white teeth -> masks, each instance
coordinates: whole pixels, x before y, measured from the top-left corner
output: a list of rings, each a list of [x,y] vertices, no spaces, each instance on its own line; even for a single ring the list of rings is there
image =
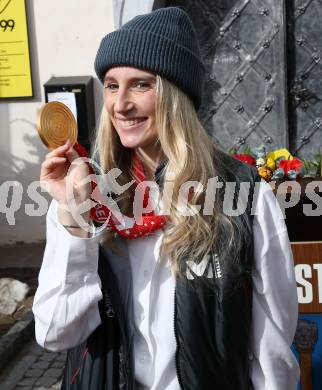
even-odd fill
[[[122,121],[123,126],[126,127],[130,127],[144,121],[146,119],[135,119],[137,120],[126,121]]]

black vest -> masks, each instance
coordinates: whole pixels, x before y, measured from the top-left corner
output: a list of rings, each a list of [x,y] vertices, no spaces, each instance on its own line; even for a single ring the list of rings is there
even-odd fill
[[[249,338],[251,319],[251,271],[253,263],[253,247],[252,218],[250,211],[255,184],[260,178],[255,170],[223,154],[227,171],[226,180],[237,182],[237,191],[241,182],[250,182],[250,195],[248,199],[247,211],[237,218],[243,229],[240,247],[237,254],[227,252],[223,257],[214,249],[198,269],[184,259],[180,261],[181,277],[177,278],[174,298],[175,310],[175,318],[168,321],[173,321],[177,344],[176,361],[177,376],[182,390],[247,390],[252,389],[249,372]],[[135,390],[133,351],[133,344],[129,334],[129,329],[120,298],[120,288],[102,248],[99,260],[99,273],[102,283],[103,298],[99,305],[102,323],[83,344],[68,351],[66,366],[62,389],[93,390]]]

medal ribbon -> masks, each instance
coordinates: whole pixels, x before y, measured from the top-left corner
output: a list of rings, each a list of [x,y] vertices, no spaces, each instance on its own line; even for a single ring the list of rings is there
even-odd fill
[[[155,215],[153,210],[142,215],[142,224],[137,224],[134,218],[123,217],[128,221],[132,222],[130,227],[121,227],[115,223],[113,213],[107,206],[97,202],[90,212],[90,218],[94,221],[101,223],[108,221],[108,225],[112,230],[120,235],[129,239],[134,239],[146,236],[151,234],[155,231],[164,227],[167,221],[165,215]],[[144,168],[142,162],[139,158],[136,153],[133,153],[132,163],[132,167],[134,175],[138,180],[135,184],[136,186],[145,180]],[[84,157],[88,158],[87,150],[80,144],[76,143],[73,148],[78,153],[80,157]],[[146,208],[149,200],[149,188],[145,187],[144,188],[143,207]],[[92,181],[92,190],[97,189],[97,183]],[[94,174],[93,168],[88,163],[90,174]]]

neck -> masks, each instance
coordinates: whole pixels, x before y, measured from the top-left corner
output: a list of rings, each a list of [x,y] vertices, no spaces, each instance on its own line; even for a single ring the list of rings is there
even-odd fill
[[[146,174],[146,180],[154,180],[154,174],[158,166],[164,158],[164,155],[159,145],[156,147],[148,149],[137,148],[135,152],[136,152],[143,163]]]

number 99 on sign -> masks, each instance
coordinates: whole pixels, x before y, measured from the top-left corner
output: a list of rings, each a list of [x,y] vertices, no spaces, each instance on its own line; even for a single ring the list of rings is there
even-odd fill
[[[7,29],[10,29],[11,32],[14,28],[15,26],[15,21],[13,19],[9,19],[7,20],[4,19],[0,20],[0,27],[4,33]]]

